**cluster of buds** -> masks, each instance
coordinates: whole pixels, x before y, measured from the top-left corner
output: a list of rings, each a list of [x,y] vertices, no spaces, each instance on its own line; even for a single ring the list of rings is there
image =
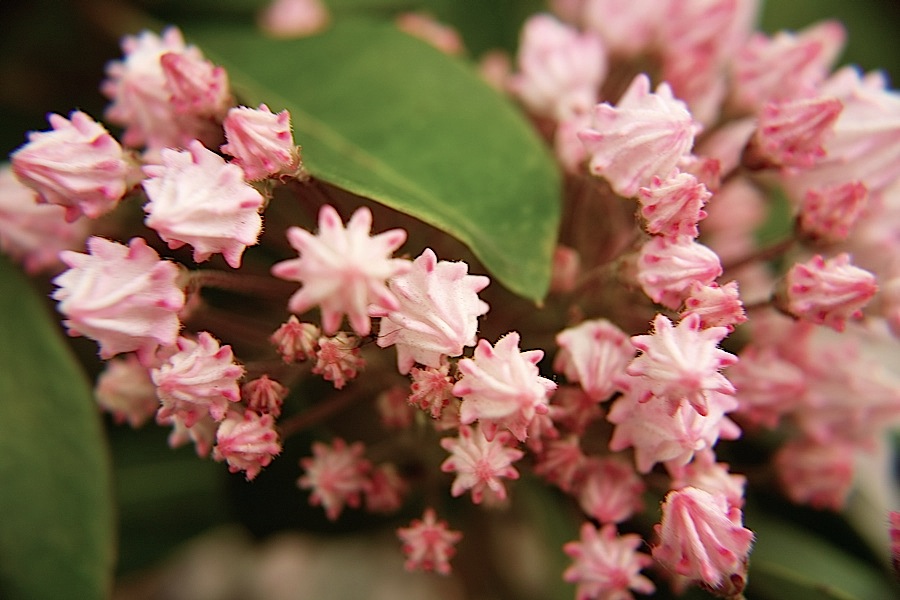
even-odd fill
[[[756,0],[555,1],[554,10],[527,20],[513,72],[492,71],[492,83],[509,93],[541,128],[578,197],[563,198],[569,216],[560,232],[554,279],[539,327],[491,331],[506,319],[507,296],[466,262],[441,259],[432,248],[410,248],[400,226],[373,234],[374,212],[364,204],[344,219],[340,202],[319,202],[303,169],[287,113],[236,105],[224,68],[212,64],[174,28],[124,39],[124,59],[111,63],[102,90],[111,100],[105,120],[123,129],[120,141],[84,112],[50,116],[50,131],[33,133],[0,173],[0,247],[32,272],[54,271],[55,299],[69,334],[94,339],[107,366],[95,386],[100,407],[137,428],[152,418],[172,428],[171,445],[188,443],[252,481],[281,453],[285,438],[349,413],[350,404],[370,399],[382,419],[377,462],[363,440],[314,441],[296,483],[334,521],[349,507],[388,515],[411,509],[424,516],[397,530],[408,568],[451,574],[450,559],[463,535],[438,518],[438,498],[496,509],[515,501],[514,482],[526,470],[561,491],[584,516],[579,539],[564,546],[573,563],[563,574],[581,600],[650,594],[666,579],[677,589],[692,582],[725,598],[742,597],[754,534],[742,525],[746,478],[718,453],[717,443],[766,429],[784,433],[768,464],[791,501],[840,510],[852,488],[855,454],[875,452],[900,417],[900,382],[870,349],[900,330],[900,113],[900,98],[880,76],[830,68],[843,43],[843,29],[833,22],[770,37],[751,31]],[[795,221],[788,237],[771,247],[758,247],[754,237],[773,189],[783,189]],[[318,217],[314,228],[267,220],[267,231],[284,232],[278,241],[260,238],[274,188],[293,194]],[[90,234],[99,217],[114,222],[120,205],[143,201],[144,225],[119,241]],[[276,302],[260,321],[210,305],[205,287]],[[399,26],[455,53],[442,25],[405,16]],[[623,230],[596,237],[590,215],[623,215]],[[332,383],[324,400],[300,408],[299,395],[319,378]],[[658,524],[639,535],[630,524],[644,510]],[[278,11],[312,9],[299,3],[278,2]],[[654,68],[624,81],[621,76],[649,63]],[[268,249],[245,261],[256,244]],[[646,508],[647,493],[661,501]]]

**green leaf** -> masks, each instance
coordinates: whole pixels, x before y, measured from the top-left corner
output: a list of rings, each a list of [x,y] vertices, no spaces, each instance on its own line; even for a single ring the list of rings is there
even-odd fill
[[[776,600],[784,598],[795,600],[891,600],[899,597],[898,590],[882,572],[808,531],[776,517],[764,514],[758,511],[747,511],[747,526],[756,533],[756,542],[750,557],[749,597]]]
[[[556,164],[539,138],[513,105],[481,81],[472,67],[396,30],[389,22],[347,19],[337,21],[325,34],[298,40],[273,40],[248,28],[202,25],[185,28],[191,40],[215,61],[225,65],[242,99],[252,105],[265,101],[273,110],[290,109],[297,142],[303,146],[304,164],[312,175],[415,217],[454,236],[468,246],[497,280],[515,293],[540,302],[549,284],[551,261],[560,215],[560,177]]]
[[[0,371],[0,480],[3,484],[0,507],[0,597],[9,600],[22,599],[33,600],[69,598],[92,599],[109,596],[113,561],[113,530],[110,467],[99,418],[88,382],[43,303],[13,266],[0,259]]]

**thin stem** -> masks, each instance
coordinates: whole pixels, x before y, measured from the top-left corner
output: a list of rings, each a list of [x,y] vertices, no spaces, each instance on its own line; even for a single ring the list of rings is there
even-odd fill
[[[796,242],[796,238],[792,237],[788,237],[758,249],[744,256],[723,265],[723,270],[728,272],[758,261],[767,261],[777,257],[783,254]]]
[[[268,297],[274,299],[282,299],[296,289],[296,283],[279,280],[270,276],[232,272],[210,269],[189,271],[189,285],[198,288],[214,288],[248,295]]]
[[[299,432],[314,426],[328,419],[366,397],[365,390],[360,389],[353,393],[344,392],[327,401],[317,404],[305,411],[284,421],[279,427],[281,440],[283,440]]]

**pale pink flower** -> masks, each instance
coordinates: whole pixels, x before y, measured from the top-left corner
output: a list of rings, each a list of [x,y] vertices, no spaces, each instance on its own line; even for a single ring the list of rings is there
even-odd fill
[[[415,413],[414,409],[408,401],[409,395],[409,389],[402,385],[394,385],[379,393],[375,400],[375,405],[379,415],[380,421],[385,428],[394,429],[406,429],[412,424]]]
[[[120,353],[135,351],[143,364],[149,364],[157,347],[175,344],[181,324],[177,315],[185,304],[185,295],[178,283],[180,271],[175,263],[163,260],[142,238],[133,238],[127,246],[99,237],[91,237],[87,242],[89,254],[66,251],[60,253],[61,260],[70,268],[52,280],[59,287],[51,296],[59,302],[58,309],[66,318],[63,322],[72,336],[85,336],[99,342],[101,358],[106,359]]]
[[[452,27],[438,21],[431,14],[415,12],[407,12],[397,16],[395,23],[399,30],[424,41],[435,48],[446,54],[453,55],[461,55],[464,50],[464,43],[459,33]]]
[[[291,131],[290,113],[285,109],[275,115],[264,103],[257,109],[242,106],[229,109],[223,124],[227,143],[220,147],[222,152],[235,158],[232,162],[240,166],[248,180],[256,180],[277,175],[295,176],[300,168],[299,147],[295,145]]]
[[[204,331],[199,333],[196,340],[179,337],[176,343],[178,350],[159,366],[151,370],[151,377],[157,388],[157,394],[161,402],[157,419],[165,419],[177,413],[187,427],[191,427],[200,419],[208,414],[217,422],[223,420],[230,404],[240,400],[240,389],[237,382],[244,374],[243,367],[235,363],[231,347],[227,345],[223,346],[210,334]]]
[[[290,363],[307,360],[315,357],[318,350],[318,341],[321,336],[321,330],[313,323],[300,322],[295,315],[291,315],[288,320],[277,329],[270,337],[270,342],[275,346],[285,363]]]
[[[555,383],[539,375],[537,364],[543,357],[543,350],[519,351],[519,333],[511,332],[499,340],[493,348],[487,340],[480,340],[475,350],[473,359],[466,358],[459,361],[458,367],[463,377],[453,386],[453,394],[463,399],[461,411],[461,423],[468,425],[477,420],[481,422],[486,436],[491,440],[499,428],[509,429],[518,440],[522,441],[527,437],[526,428],[536,413],[547,413],[548,396],[557,388]]]
[[[614,379],[624,372],[625,368],[634,356],[634,350],[628,336],[614,324],[605,319],[587,320],[576,326],[565,329],[556,336],[556,342],[561,348],[554,361],[553,367],[556,372],[564,373],[569,382],[579,382],[587,394],[596,402],[601,402],[609,398],[616,389]]]
[[[452,571],[449,561],[455,553],[455,545],[463,537],[461,532],[448,529],[446,521],[437,521],[434,509],[429,507],[425,509],[422,519],[414,519],[408,528],[399,528],[396,532],[402,543],[403,551],[407,557],[404,568],[409,571],[420,570],[447,575]]]
[[[321,307],[324,334],[329,335],[337,332],[344,314],[348,315],[351,326],[361,336],[368,335],[372,329],[368,312],[369,306],[374,304],[388,310],[399,310],[399,301],[387,287],[385,281],[408,271],[412,265],[411,261],[390,258],[391,254],[403,244],[407,233],[401,229],[394,229],[371,237],[372,213],[367,207],[359,208],[353,215],[345,228],[336,210],[328,204],[320,209],[318,224],[320,232],[316,236],[298,227],[291,227],[287,233],[289,242],[300,254],[299,258],[282,261],[272,267],[273,275],[286,280],[302,282],[302,287],[290,299],[288,307],[291,312],[300,314],[316,305]]]
[[[372,466],[363,456],[365,448],[362,442],[356,442],[348,446],[342,438],[334,437],[331,446],[318,442],[312,444],[313,457],[304,458],[299,462],[305,471],[305,475],[298,479],[297,485],[302,489],[310,489],[309,503],[314,506],[322,505],[328,518],[333,521],[337,519],[345,505],[356,508],[360,505],[362,494],[368,486],[368,476]]]
[[[682,321],[693,313],[699,315],[702,327],[726,327],[729,331],[733,330],[735,325],[745,322],[747,318],[736,281],[732,281],[720,286],[714,282],[710,284],[693,283],[688,297],[684,300],[684,309],[681,314]]]
[[[711,196],[705,185],[699,182],[695,176],[688,173],[676,171],[665,179],[654,175],[648,187],[641,187],[638,191],[638,198],[641,208],[641,215],[645,219],[647,232],[674,238],[685,235],[695,239],[699,233],[697,225],[699,221],[706,217],[706,213],[702,208]]]
[[[598,34],[592,32],[582,33],[547,14],[539,14],[529,18],[523,26],[519,46],[517,60],[518,71],[509,80],[510,91],[533,113],[560,121],[585,113],[596,104],[599,88],[605,77],[607,68],[605,48]]]
[[[232,268],[240,268],[242,255],[246,247],[256,244],[262,228],[262,220],[259,212],[264,202],[262,195],[243,180],[243,172],[239,167],[225,162],[223,158],[206,148],[198,140],[192,140],[185,152],[167,148],[161,150],[162,164],[143,167],[147,178],[142,184],[149,199],[143,210],[147,213],[145,224],[155,230],[172,250],[188,244],[193,247],[193,257],[196,262],[206,261],[214,254],[221,253]]]
[[[567,246],[559,245],[554,249],[550,287],[550,292],[564,294],[574,291],[578,283],[578,278],[581,273],[581,259],[577,250]]]
[[[801,439],[788,442],[776,454],[774,462],[782,488],[793,502],[811,506],[818,509],[828,509],[839,511],[843,508],[853,485],[855,452],[856,448],[852,443],[832,441],[823,444],[811,440]]]
[[[480,426],[474,429],[465,424],[460,427],[458,438],[442,438],[441,447],[452,454],[441,465],[441,470],[448,473],[453,472],[457,474],[451,486],[451,495],[456,498],[471,489],[472,501],[476,504],[480,504],[487,493],[493,493],[493,497],[503,500],[508,496],[502,479],[518,479],[520,473],[511,465],[524,456],[523,452],[510,446],[513,437],[506,431],[497,433],[491,440],[487,440]]]
[[[722,267],[719,257],[714,251],[685,235],[672,239],[655,235],[641,246],[637,262],[637,279],[643,290],[653,301],[673,310],[678,308],[690,292],[691,287],[695,282],[705,285],[711,284],[722,272]]]
[[[737,413],[745,421],[751,424],[775,428],[782,416],[795,410],[803,400],[807,387],[807,376],[804,370],[780,355],[775,347],[750,344],[741,351],[739,362],[729,370],[729,378],[737,390],[735,397],[738,401]]]
[[[687,464],[697,452],[713,447],[719,439],[738,439],[742,430],[723,414],[734,407],[734,403],[729,403],[730,397],[716,394],[712,397],[707,414],[702,416],[686,402],[681,403],[673,413],[664,401],[657,399],[639,403],[634,393],[627,393],[613,403],[607,418],[615,427],[609,445],[610,450],[618,451],[634,447],[636,467],[640,473],[648,473],[657,462],[662,462],[673,468]]]
[[[812,97],[765,104],[759,112],[759,122],[753,141],[753,150],[766,165],[794,168],[809,168],[826,154],[824,143],[833,131],[833,126],[839,116],[843,106],[839,99],[826,97]]]
[[[654,318],[652,334],[635,336],[630,339],[640,354],[625,368],[628,375],[641,378],[642,402],[652,396],[667,403],[673,412],[685,399],[700,415],[706,415],[709,409],[708,397],[711,393],[734,394],[735,388],[719,371],[737,362],[737,357],[719,348],[718,344],[730,333],[726,327],[701,328],[701,317],[696,314],[689,315],[676,326],[663,315],[659,314]]]
[[[401,508],[404,494],[407,490],[407,486],[394,465],[389,463],[385,463],[372,468],[368,483],[365,489],[365,502],[366,510],[370,512],[386,514],[394,513]]]
[[[122,148],[103,126],[83,112],[73,111],[69,120],[59,114],[52,114],[47,117],[53,130],[29,133],[29,142],[10,155],[13,171],[18,179],[38,193],[41,202],[65,207],[67,221],[74,221],[83,214],[90,218],[96,218],[113,210],[129,188],[128,180],[130,168]]]
[[[241,386],[241,396],[245,400],[248,409],[261,415],[270,413],[274,419],[280,416],[283,402],[289,390],[277,381],[270,378],[266,373],[259,377],[245,383]]]
[[[862,309],[874,295],[877,289],[874,275],[851,264],[848,253],[843,253],[826,261],[820,254],[805,263],[796,263],[787,273],[785,282],[786,308],[788,312],[799,318],[831,327],[839,332],[844,330],[847,319],[856,319],[862,317]]]
[[[175,112],[179,114],[221,121],[233,100],[230,91],[227,74],[224,68],[213,64],[197,53],[175,51],[163,53],[160,57],[160,63],[170,95],[169,100]]]
[[[603,411],[600,407],[597,400],[587,393],[582,387],[573,385],[563,385],[558,387],[551,397],[549,409],[549,414],[553,422],[578,435],[582,435],[590,424],[603,416]],[[622,373],[624,373],[624,367],[628,362],[624,362]],[[633,358],[633,351],[629,354]]]
[[[580,132],[591,127],[592,120],[589,112],[576,114],[557,123],[553,136],[553,145],[555,154],[559,163],[567,173],[580,174],[584,172],[589,155],[580,137]]]
[[[842,50],[845,39],[845,29],[838,21],[826,21],[808,27],[797,33],[782,31],[770,38],[761,33],[754,34],[734,58],[733,63],[734,78],[733,89],[734,100],[742,108],[755,111],[768,102],[791,100],[810,96],[818,84],[825,80],[835,60]]]
[[[753,532],[742,526],[742,514],[740,509],[729,505],[727,498],[722,494],[713,494],[696,488],[688,487],[668,493],[662,506],[662,521],[654,527],[660,541],[652,550],[652,557],[679,575],[700,581],[712,587],[729,583],[741,589],[746,581],[747,560],[754,537]]]
[[[311,372],[319,374],[327,381],[331,381],[336,389],[342,389],[347,382],[355,378],[365,365],[365,361],[360,354],[358,338],[344,332],[340,332],[333,337],[320,337],[318,343],[319,349],[316,356],[317,361]]]
[[[464,262],[438,261],[432,249],[427,249],[413,261],[410,269],[389,279],[387,288],[397,301],[397,307],[392,309],[377,305],[370,308],[369,315],[381,318],[377,345],[383,348],[396,344],[399,372],[406,375],[416,363],[433,368],[440,367],[448,356],[452,357],[461,356],[465,347],[476,344],[477,318],[487,312],[490,307],[477,296],[490,282],[487,276],[468,275],[468,265]]]
[[[534,473],[541,476],[549,482],[557,486],[565,492],[574,492],[580,483],[583,475],[583,470],[588,460],[581,449],[579,437],[575,435],[570,435],[565,438],[548,442],[545,449],[538,455],[538,460],[534,466]]]
[[[650,594],[655,591],[655,586],[649,579],[640,574],[640,570],[652,564],[652,557],[636,551],[644,542],[638,534],[618,535],[615,524],[607,524],[598,530],[590,523],[583,523],[580,532],[580,541],[565,543],[564,550],[575,562],[563,572],[564,581],[577,584],[576,600],[633,600],[633,593]]]
[[[641,73],[636,77],[615,107],[607,103],[599,104],[594,108],[592,126],[578,134],[591,157],[590,170],[595,175],[604,177],[618,194],[625,197],[634,197],[640,188],[649,186],[654,176],[665,177],[675,168],[681,158],[690,152],[696,134],[699,130],[683,102],[676,99],[667,83],[660,84],[655,93],[650,93],[650,79]]]
[[[574,16],[587,29],[599,33],[611,53],[632,56],[642,53],[652,46],[664,22],[665,6],[670,0],[580,0],[581,10],[572,11]],[[563,0],[557,0],[554,4],[561,4]]]
[[[411,392],[408,397],[408,403],[428,412],[433,419],[440,419],[443,410],[453,399],[452,391],[454,383],[449,374],[449,364],[437,368],[429,367],[423,369],[413,368],[410,373],[412,382],[410,388]]]
[[[227,461],[230,473],[244,471],[247,482],[253,480],[263,468],[269,465],[274,457],[281,452],[281,445],[275,428],[273,416],[269,414],[259,415],[252,411],[246,411],[243,415],[234,411],[229,411],[226,417],[219,425],[216,435],[216,445],[213,451],[213,456],[216,461]]]
[[[320,0],[272,0],[260,15],[258,21],[260,26],[267,34],[281,38],[296,38],[309,36],[321,32],[330,24],[331,16],[327,6]]]
[[[0,251],[15,261],[21,262],[26,272],[32,275],[44,271],[58,271],[63,265],[58,254],[64,250],[74,250],[82,248],[88,235],[88,222],[83,219],[68,223],[65,218],[66,209],[59,205],[39,203],[37,192],[22,183],[14,175],[9,164],[0,166]]]
[[[478,71],[482,79],[492,87],[499,91],[504,92],[508,89],[508,81],[511,75],[512,70],[511,59],[508,52],[500,49],[485,51],[478,60]]]
[[[198,457],[206,458],[211,452],[219,424],[207,414],[190,426],[189,428],[179,414],[172,414],[166,417],[160,417],[157,412],[156,422],[160,425],[171,425],[173,429],[168,437],[168,444],[170,448],[177,448],[189,443],[193,443]]]
[[[672,489],[681,489],[687,487],[694,487],[705,491],[715,496],[724,495],[731,507],[742,507],[744,503],[744,494],[747,478],[742,475],[729,473],[729,465],[725,463],[717,463],[713,450],[708,449],[697,453],[692,461],[683,467],[677,468],[673,474]]]
[[[807,189],[804,195],[798,212],[798,223],[803,233],[823,241],[842,241],[848,237],[851,229],[863,213],[868,197],[868,190],[859,180],[845,183]]]
[[[620,523],[628,519],[638,511],[643,509],[642,495],[646,487],[631,465],[617,458],[609,457],[590,457],[583,463],[580,476],[580,481],[576,488],[578,501],[583,511],[589,516],[603,524],[612,523]]]
[[[137,428],[143,425],[149,418],[155,414],[159,406],[156,390],[146,366],[142,365],[134,354],[123,358],[114,358],[105,363],[105,367],[98,377],[94,390],[95,399],[100,407],[111,414],[117,423],[128,422],[131,427]]]

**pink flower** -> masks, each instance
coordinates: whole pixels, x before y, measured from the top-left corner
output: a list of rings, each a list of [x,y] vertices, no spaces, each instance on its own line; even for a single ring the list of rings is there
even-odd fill
[[[449,365],[445,364],[438,368],[430,367],[423,369],[413,368],[410,373],[412,381],[410,388],[411,392],[408,398],[408,403],[428,412],[435,419],[440,419],[443,410],[453,398],[452,390],[454,384],[449,375]]]
[[[577,584],[576,600],[633,600],[632,591],[642,594],[652,594],[655,590],[655,586],[650,580],[640,574],[640,570],[652,564],[651,557],[636,550],[644,543],[638,534],[618,535],[615,524],[607,524],[598,530],[590,523],[583,523],[580,532],[580,541],[566,543],[563,550],[576,561],[563,573],[564,581]]]
[[[332,337],[320,337],[318,343],[319,349],[316,356],[317,361],[311,372],[319,374],[327,381],[331,381],[336,389],[342,389],[347,382],[355,378],[360,370],[365,367],[365,360],[360,356],[359,339],[344,332],[341,332]]]
[[[697,453],[692,461],[683,467],[677,468],[673,474],[672,489],[679,489],[687,487],[694,487],[705,491],[715,496],[724,495],[731,507],[742,507],[744,503],[744,490],[747,478],[742,475],[730,474],[728,463],[716,463],[714,451],[708,449]]]
[[[586,460],[582,466],[581,480],[577,487],[577,497],[582,510],[589,516],[603,524],[612,523],[620,523],[630,518],[634,513],[643,509],[642,495],[646,487],[631,465],[617,458],[609,457],[599,458],[593,457]]]
[[[314,358],[318,350],[318,341],[321,336],[321,330],[313,323],[302,323],[292,314],[287,321],[278,328],[270,337],[270,341],[275,346],[285,363],[291,363]]]
[[[157,419],[165,419],[177,413],[187,427],[191,427],[200,419],[208,414],[217,422],[224,419],[230,403],[240,401],[240,389],[237,382],[244,374],[244,368],[234,362],[231,346],[220,346],[218,341],[206,331],[198,333],[196,341],[180,336],[176,342],[178,350],[158,367],[151,370],[151,377],[157,388],[157,393],[162,404]]]
[[[461,425],[458,438],[442,438],[440,446],[452,454],[440,465],[443,472],[455,472],[456,476],[451,487],[451,495],[456,498],[471,489],[473,503],[480,504],[485,497],[485,493],[491,493],[494,498],[502,500],[508,496],[502,479],[518,479],[519,473],[511,464],[524,456],[522,451],[508,446],[512,439],[508,432],[500,432],[490,440],[485,437],[480,427],[474,429],[466,425]]]
[[[675,99],[668,85],[662,82],[655,93],[650,93],[650,79],[642,73],[636,77],[615,108],[606,102],[594,108],[592,127],[578,134],[590,155],[590,171],[595,175],[604,177],[616,193],[625,197],[634,197],[640,188],[649,186],[654,176],[665,177],[691,149],[695,135],[699,129],[684,104]]]
[[[662,506],[662,522],[655,527],[660,542],[652,550],[653,557],[675,573],[714,587],[727,582],[741,589],[746,581],[747,560],[754,537],[753,532],[742,526],[742,515],[739,508],[730,506],[725,496],[721,494],[714,495],[696,488],[688,487],[668,493]]]
[[[799,318],[831,327],[839,332],[844,330],[847,318],[861,318],[863,308],[877,291],[877,287],[874,275],[850,264],[850,255],[843,253],[826,261],[821,255],[817,255],[807,262],[795,264],[786,275],[786,308],[790,313]]]
[[[706,285],[694,282],[690,289],[690,295],[684,300],[684,309],[681,315],[682,320],[693,314],[699,315],[702,327],[726,327],[730,332],[737,325],[748,320],[739,294],[737,281],[732,281],[720,287],[716,282]]]
[[[371,469],[371,464],[363,458],[365,448],[361,441],[348,446],[343,439],[334,437],[331,447],[319,442],[313,443],[312,448],[314,456],[301,459],[300,464],[305,470],[305,475],[298,479],[298,486],[302,489],[312,489],[309,499],[310,504],[314,506],[322,505],[329,520],[336,520],[346,505],[355,508],[360,505],[361,495],[368,485],[368,475]]]
[[[662,25],[665,13],[662,9],[668,0],[592,0],[579,0],[581,6],[575,15],[586,29],[598,32],[611,53],[633,56],[641,53],[653,44]],[[554,4],[558,5],[567,0],[556,0]]]
[[[376,398],[375,405],[379,415],[381,424],[387,429],[404,429],[410,427],[415,415],[415,408],[408,403],[409,393],[408,387],[401,385],[394,385],[379,393]]]
[[[868,196],[868,190],[859,180],[846,183],[808,189],[803,197],[798,216],[799,225],[804,234],[826,241],[842,241],[848,237],[851,229],[863,213]]]
[[[199,54],[175,51],[163,53],[160,57],[160,63],[170,95],[169,101],[176,113],[217,121],[221,121],[233,101],[229,87],[227,74],[223,67],[214,65]]]
[[[240,268],[242,255],[247,246],[256,244],[262,228],[262,221],[259,212],[264,202],[262,195],[244,181],[241,169],[224,161],[221,157],[206,148],[198,140],[192,140],[186,152],[166,148],[161,151],[162,165],[149,165],[143,168],[148,178],[142,184],[150,201],[143,208],[147,214],[146,225],[155,230],[172,250],[188,244],[192,246],[195,262],[203,262],[215,253],[222,253],[227,263],[234,268]]]
[[[51,296],[59,302],[58,309],[66,318],[64,322],[71,336],[85,336],[99,342],[101,358],[107,359],[119,353],[135,351],[143,364],[148,365],[157,347],[174,344],[181,326],[178,315],[185,302],[184,293],[178,283],[180,272],[176,263],[164,260],[140,238],[133,238],[127,246],[98,237],[88,239],[88,254],[66,251],[60,253],[61,260],[70,268],[52,281],[59,287]]]
[[[782,447],[775,456],[774,462],[780,482],[787,496],[795,503],[811,506],[818,509],[842,510],[853,485],[856,448],[852,443],[832,441],[823,444],[810,440],[801,439],[789,442]]]
[[[439,367],[448,356],[455,357],[461,355],[465,347],[474,345],[476,341],[477,318],[488,311],[488,305],[479,299],[477,294],[488,285],[490,280],[484,276],[468,275],[468,265],[463,262],[438,261],[432,249],[427,249],[413,262],[410,270],[392,277],[388,282],[388,288],[399,304],[393,311],[380,306],[371,307],[369,315],[382,318],[377,342],[380,347],[397,346],[399,372],[406,375],[415,363],[434,368]]]
[[[563,294],[571,292],[575,290],[578,283],[578,279],[581,273],[581,259],[579,254],[575,249],[562,245],[558,245],[554,250],[552,267],[552,271],[550,286],[550,292]]]
[[[409,12],[398,15],[395,22],[399,30],[428,43],[435,48],[446,54],[453,55],[459,55],[463,53],[464,49],[463,41],[459,33],[452,27],[440,22],[430,15],[425,13]]]
[[[288,389],[277,381],[270,378],[266,373],[259,377],[243,384],[241,388],[241,394],[247,405],[248,410],[253,411],[260,415],[271,414],[273,418],[279,417],[284,399],[288,393]]]
[[[331,17],[327,7],[321,0],[272,0],[259,17],[259,23],[261,28],[270,35],[281,38],[297,38],[313,35],[322,31],[329,25]]]
[[[178,413],[161,418],[158,413],[156,421],[160,425],[171,425],[173,429],[168,437],[168,444],[170,448],[177,448],[188,443],[194,443],[196,455],[202,458],[207,457],[212,449],[219,424],[207,414],[189,427],[185,423]]]
[[[598,403],[609,398],[616,389],[614,378],[621,374],[634,356],[634,350],[627,335],[607,319],[587,320],[576,326],[565,329],[556,336],[556,342],[561,348],[554,361],[553,370],[563,373],[570,382],[579,382],[587,394]]]
[[[801,368],[778,354],[775,348],[750,344],[740,353],[740,361],[729,370],[729,377],[737,390],[735,397],[739,404],[737,412],[743,419],[752,424],[775,428],[783,415],[797,408],[804,398],[807,386],[807,375]]]
[[[570,435],[563,439],[550,441],[540,454],[539,459],[534,467],[534,472],[566,492],[574,492],[580,484],[583,476],[583,470],[587,463],[587,458],[581,450],[578,436]]]
[[[104,371],[98,376],[94,391],[95,398],[100,407],[111,414],[117,423],[128,422],[131,427],[137,428],[143,425],[149,418],[155,414],[159,406],[159,401],[156,394],[156,388],[151,379],[147,367],[141,364],[133,354],[123,358],[113,358],[106,363]]]
[[[0,170],[0,251],[14,260],[22,263],[26,272],[33,275],[43,271],[55,271],[64,266],[59,257],[60,251],[82,249],[88,234],[87,221],[82,219],[70,223],[65,220],[66,209],[59,205],[39,203],[37,192],[20,182],[14,175],[9,165],[1,165]]]
[[[673,310],[679,307],[695,282],[705,285],[711,284],[722,272],[721,262],[717,254],[709,248],[686,236],[671,239],[658,236],[654,236],[642,246],[638,258],[638,268],[637,279],[643,290],[653,301]]]
[[[578,435],[583,435],[589,425],[604,415],[603,411],[596,400],[592,397],[580,386],[566,385],[558,387],[551,397],[549,414],[553,422]]]
[[[459,361],[458,367],[463,377],[454,385],[453,395],[463,398],[461,413],[461,423],[468,425],[480,419],[487,438],[492,439],[499,428],[509,429],[518,440],[523,441],[526,437],[527,426],[537,413],[546,413],[548,397],[556,388],[556,384],[540,375],[536,365],[543,358],[543,350],[534,350],[523,352],[519,350],[519,333],[511,332],[499,340],[493,348],[487,340],[480,340],[475,350],[473,359],[466,358]]]
[[[230,109],[224,121],[224,127],[227,143],[221,146],[221,152],[234,157],[233,162],[242,168],[247,179],[255,180],[277,175],[295,176],[300,168],[299,147],[295,145],[291,131],[290,114],[286,109],[275,115],[264,103],[257,109],[241,106]]]
[[[389,514],[397,511],[401,508],[403,501],[403,496],[407,489],[406,484],[393,464],[387,463],[376,466],[372,471],[365,492],[365,498],[366,510],[373,513]]]
[[[13,171],[19,180],[37,192],[41,202],[65,207],[67,221],[73,221],[83,214],[90,218],[96,218],[114,209],[128,189],[129,164],[121,147],[102,125],[83,112],[71,112],[70,121],[57,114],[51,114],[48,118],[53,130],[29,133],[29,142],[10,155]]]
[[[833,131],[833,127],[844,105],[837,98],[815,97],[788,101],[767,103],[760,111],[759,122],[754,138],[754,149],[768,164],[781,167],[808,168],[826,154],[824,142]]]
[[[574,115],[586,113],[596,102],[600,85],[605,77],[607,68],[605,49],[599,36],[592,32],[582,33],[546,14],[540,14],[530,17],[523,26],[518,53],[518,72],[509,79],[509,88],[532,113],[561,121],[566,120]]]
[[[281,447],[271,414],[259,415],[252,411],[246,411],[243,415],[230,410],[225,419],[220,423],[216,435],[217,442],[212,454],[216,461],[227,460],[231,474],[244,470],[247,481],[253,480],[263,468],[269,465],[274,457],[281,452]]]
[[[657,176],[653,177],[649,187],[643,187],[638,190],[638,199],[641,206],[641,214],[646,221],[647,232],[674,238],[684,235],[695,238],[699,235],[697,223],[706,217],[706,212],[701,209],[712,195],[693,175],[676,171],[665,179]]]
[[[452,571],[449,561],[455,553],[455,544],[459,542],[462,537],[462,532],[449,530],[445,521],[437,521],[435,511],[429,507],[424,512],[422,520],[414,519],[408,528],[398,528],[397,534],[403,545],[403,551],[407,557],[405,568],[409,571],[420,569],[427,572],[434,571],[443,575],[447,575]]]
[[[399,302],[384,282],[411,269],[411,261],[390,258],[391,254],[403,244],[406,238],[406,231],[395,229],[370,237],[372,218],[371,211],[363,206],[354,213],[345,229],[337,212],[332,206],[324,205],[319,214],[319,232],[316,236],[298,227],[291,227],[287,233],[290,243],[300,254],[299,258],[279,262],[272,267],[272,274],[283,279],[300,282],[304,285],[290,299],[288,308],[292,313],[300,314],[316,305],[321,306],[323,330],[329,336],[339,329],[343,315],[347,314],[354,330],[361,336],[368,335],[372,329],[368,313],[369,306],[374,304],[388,310],[399,310]]]
[[[689,315],[676,326],[663,315],[659,314],[654,318],[652,334],[631,337],[633,345],[642,353],[633,359],[626,369],[628,375],[642,378],[643,401],[651,395],[666,402],[673,412],[684,399],[699,413],[705,416],[709,409],[708,395],[712,392],[723,394],[734,394],[735,388],[719,371],[737,362],[737,357],[718,348],[718,344],[729,333],[726,327],[713,327],[702,329],[700,315]]]

